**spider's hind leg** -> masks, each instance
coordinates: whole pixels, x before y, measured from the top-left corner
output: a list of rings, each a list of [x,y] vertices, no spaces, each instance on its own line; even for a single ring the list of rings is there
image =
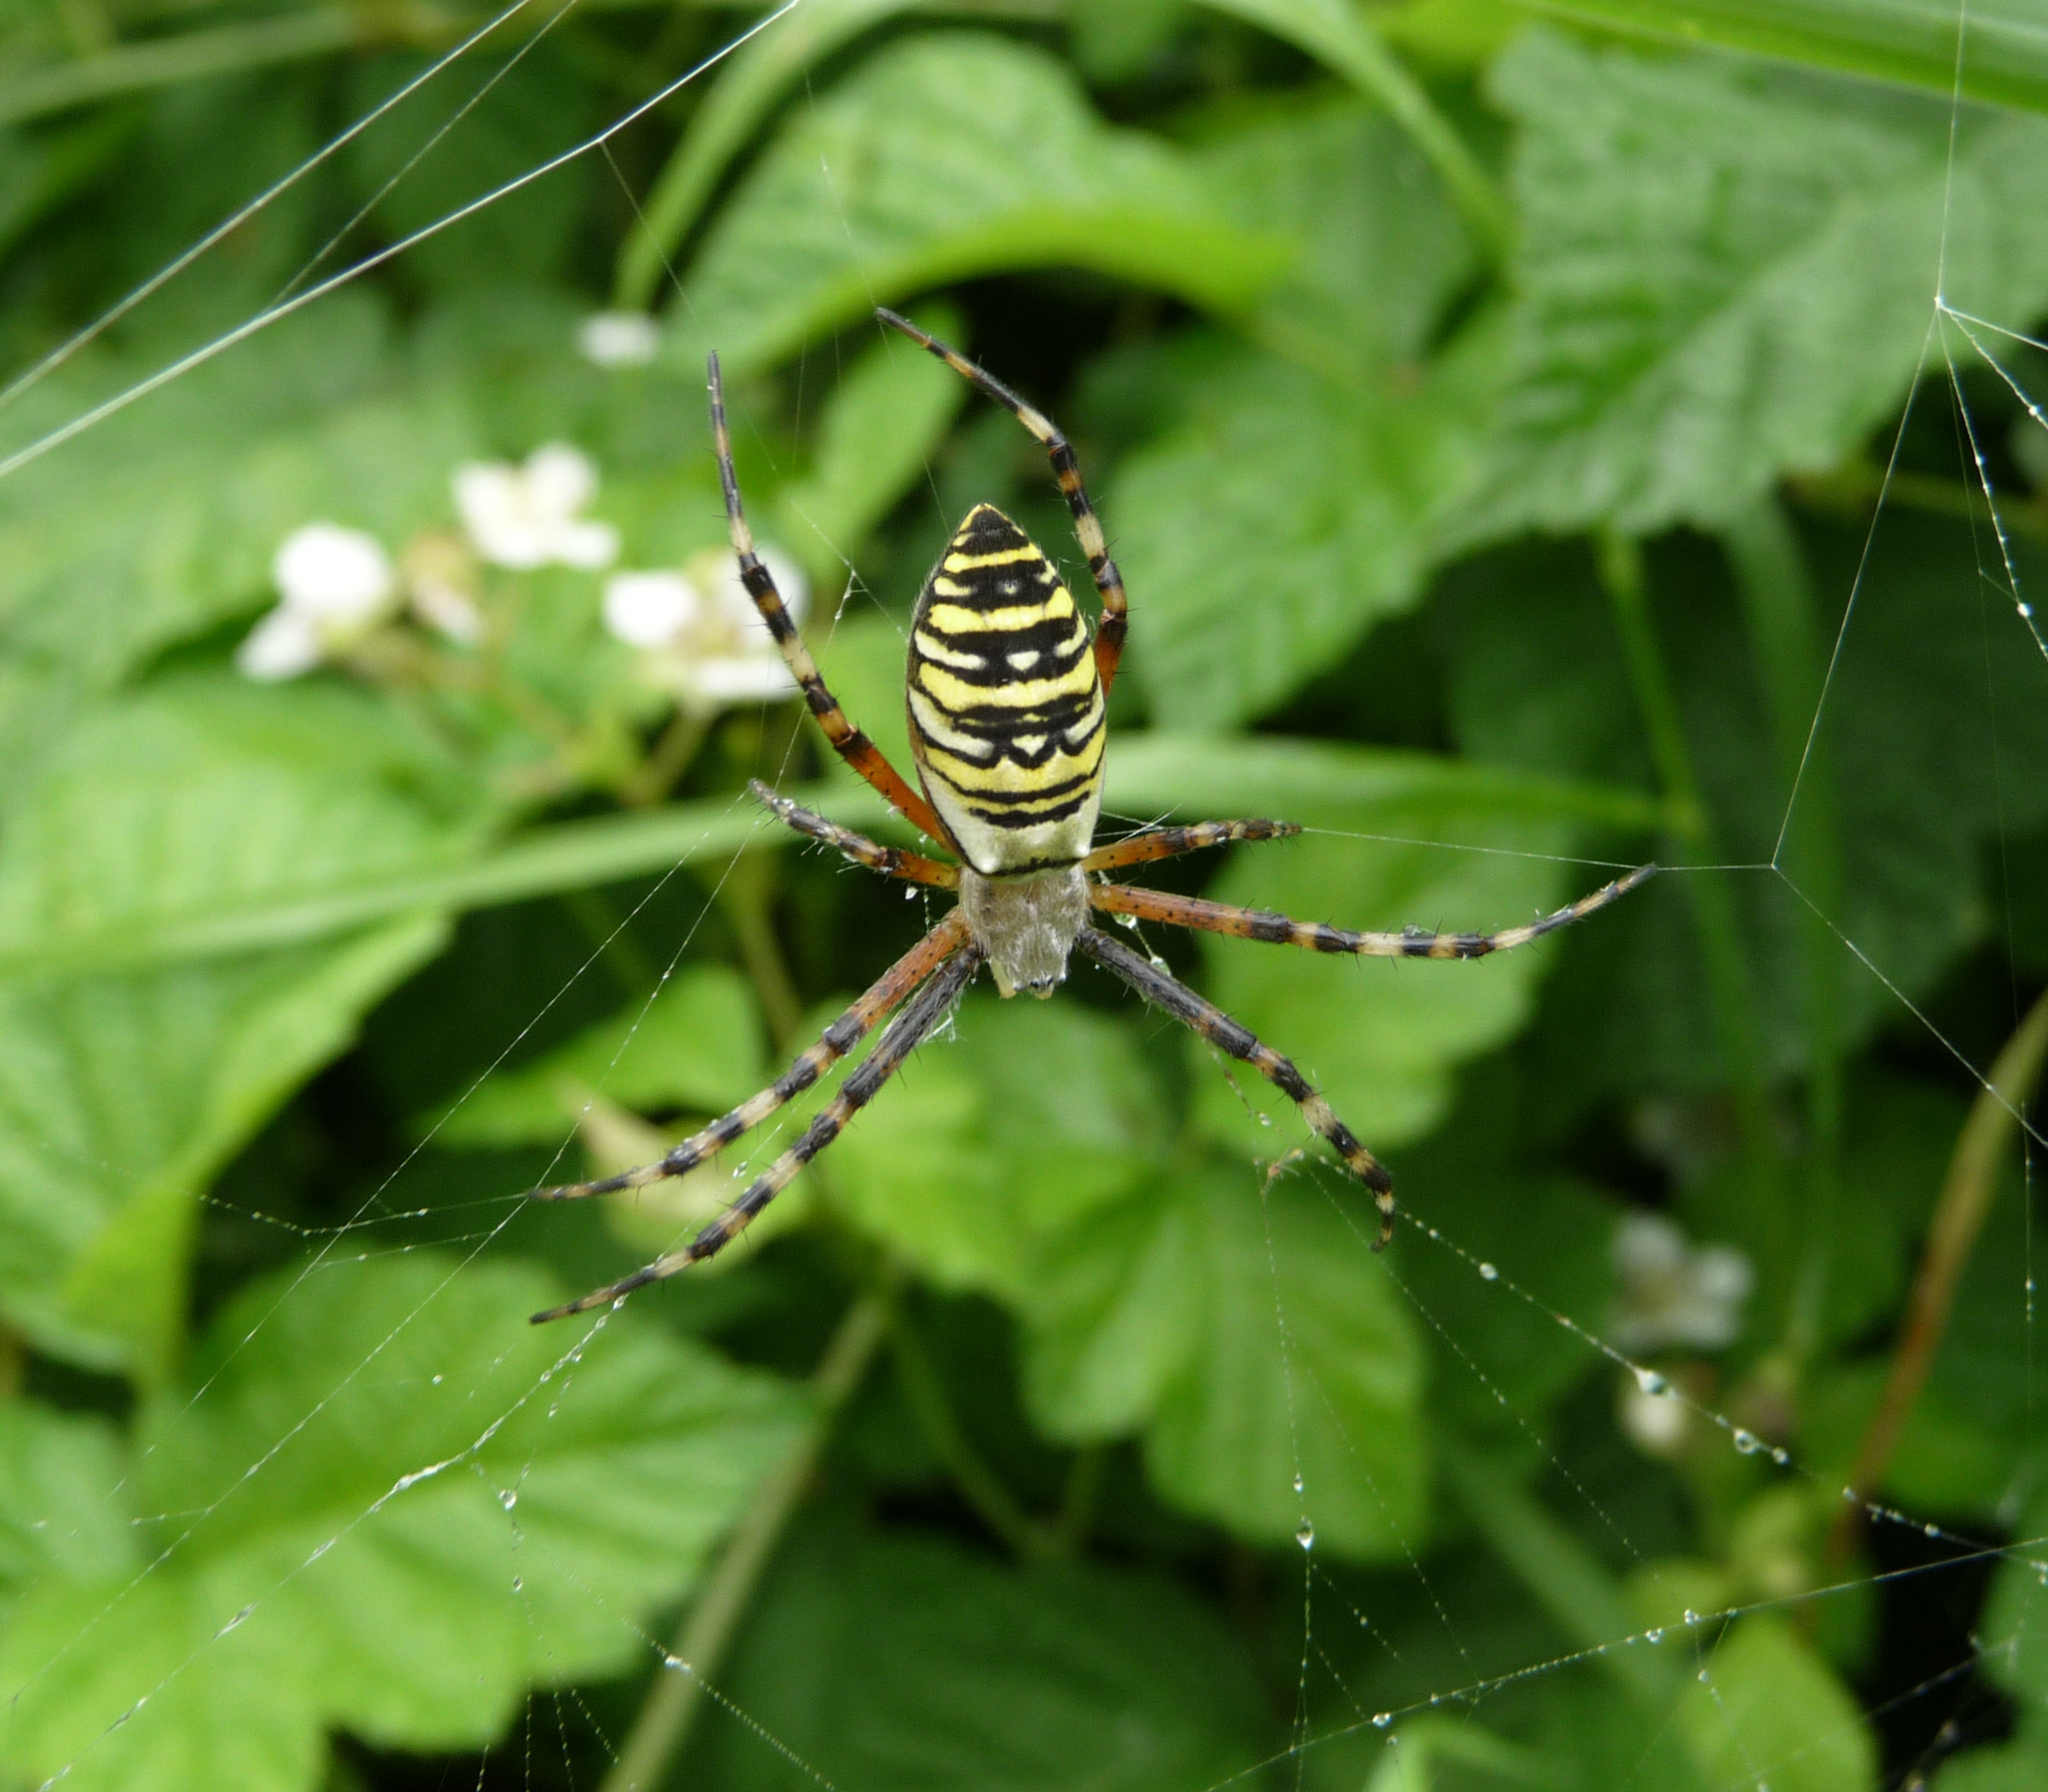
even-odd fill
[[[1218,1049],[1254,1068],[1297,1104],[1308,1125],[1335,1149],[1348,1171],[1371,1190],[1381,1216],[1381,1229],[1373,1248],[1382,1249],[1391,1238],[1395,1211],[1392,1178],[1382,1164],[1360,1143],[1292,1062],[1264,1044],[1239,1022],[1138,954],[1098,930],[1083,928],[1076,941],[1077,947],[1122,980],[1143,998],[1183,1022]]]
[[[790,1149],[781,1155],[728,1209],[698,1232],[689,1243],[660,1258],[617,1282],[532,1318],[536,1324],[605,1306],[650,1283],[671,1277],[721,1250],[743,1231],[806,1165],[824,1150],[916,1047],[940,1026],[980,967],[980,951],[970,944],[961,945],[887,1027],[872,1051]]]

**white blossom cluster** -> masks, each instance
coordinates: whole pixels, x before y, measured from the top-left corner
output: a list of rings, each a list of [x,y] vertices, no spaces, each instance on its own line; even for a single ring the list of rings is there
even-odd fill
[[[614,526],[587,515],[600,486],[596,465],[581,451],[559,442],[538,448],[521,463],[468,463],[457,467],[451,483],[462,535],[429,534],[415,540],[396,561],[376,536],[323,520],[297,529],[279,547],[271,568],[278,601],[241,644],[236,660],[245,676],[267,683],[294,678],[346,652],[407,606],[421,621],[456,643],[474,643],[484,626],[473,592],[476,562],[521,573],[554,565],[600,573],[618,559],[620,538]],[[605,583],[602,611],[608,632],[640,653],[642,676],[699,711],[785,697],[796,687],[742,581],[730,549],[698,554],[681,568],[615,571]],[[602,315],[587,321],[585,353],[624,365],[633,361],[639,319]],[[790,615],[800,623],[808,605],[808,583],[788,556],[769,546],[762,550]]]

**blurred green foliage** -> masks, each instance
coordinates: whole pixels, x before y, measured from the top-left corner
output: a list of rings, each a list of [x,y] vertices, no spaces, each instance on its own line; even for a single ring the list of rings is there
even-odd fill
[[[0,1786],[309,1792],[432,1783],[590,1788],[682,1708],[674,1784],[843,1787],[1859,1792],[2048,1786],[2047,1571],[2030,1175],[2010,1149],[1917,1399],[1886,1404],[1916,1262],[1979,1079],[2048,980],[2048,656],[2029,607],[2048,576],[2045,352],[2017,335],[2048,313],[2048,95],[2028,5],[1942,5],[1464,0],[807,0],[726,55],[748,14],[616,0],[544,9],[26,0],[0,30]],[[1045,1007],[980,992],[738,1249],[579,1329],[525,1316],[672,1247],[819,1107],[814,1090],[727,1164],[610,1202],[540,1207],[523,1190],[642,1161],[757,1087],[905,948],[936,906],[794,845],[744,797],[750,776],[905,844],[715,611],[724,526],[703,410],[702,354],[721,351],[755,528],[810,587],[809,636],[851,713],[903,765],[902,627],[927,566],[962,511],[992,499],[1081,572],[1044,463],[1015,424],[867,319],[876,303],[913,306],[1073,433],[1133,596],[1105,806],[1116,823],[1269,813],[1309,831],[1147,881],[1357,927],[1508,925],[1654,856],[1675,871],[1562,940],[1477,964],[1350,963],[1148,928],[1144,943],[1306,1068],[1395,1172],[1411,1225],[1376,1257],[1372,1215],[1277,1098],[1084,969]],[[315,523],[354,530],[382,568],[358,611],[302,611],[278,550]],[[697,620],[657,641],[607,581],[622,569],[694,580]],[[1860,1525],[1841,1488],[1879,1412],[1901,1422]],[[545,446],[572,445],[596,485],[543,487]]]

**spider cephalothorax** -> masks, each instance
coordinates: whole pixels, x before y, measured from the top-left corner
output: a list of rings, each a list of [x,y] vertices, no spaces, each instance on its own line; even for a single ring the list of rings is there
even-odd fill
[[[614,1192],[688,1172],[807,1089],[896,1009],[871,1051],[795,1143],[689,1242],[625,1278],[535,1318],[547,1320],[607,1303],[721,1250],[824,1148],[948,1013],[986,962],[1002,995],[1052,993],[1077,950],[1282,1090],[1378,1201],[1384,1245],[1394,1215],[1391,1177],[1291,1062],[1143,955],[1087,924],[1091,910],[1336,954],[1469,959],[1521,945],[1603,907],[1650,875],[1646,866],[1544,918],[1494,934],[1363,933],[1106,881],[1103,873],[1230,841],[1267,840],[1299,832],[1295,823],[1251,819],[1151,829],[1102,847],[1092,845],[1102,794],[1108,696],[1127,629],[1126,594],[1068,441],[1052,423],[997,380],[892,311],[876,313],[1008,409],[1045,446],[1102,603],[1092,634],[1051,561],[997,509],[980,504],[963,521],[926,583],[913,616],[905,685],[911,743],[925,795],[915,791],[833,699],[752,543],[734,474],[716,355],[708,366],[714,437],[732,541],[744,581],[830,745],[908,821],[959,861],[952,864],[876,842],[802,808],[757,782],[753,791],[787,824],[890,878],[959,892],[959,903],[774,1083],[652,1163],[611,1178],[533,1192],[551,1200]]]

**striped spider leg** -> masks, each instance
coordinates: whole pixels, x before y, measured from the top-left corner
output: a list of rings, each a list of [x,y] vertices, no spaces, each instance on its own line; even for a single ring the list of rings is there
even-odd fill
[[[829,744],[843,760],[918,829],[931,838],[951,845],[951,836],[923,795],[914,790],[868,736],[852,724],[825,684],[766,567],[758,555],[743,511],[732,457],[719,358],[714,352],[707,360],[707,377],[715,450],[731,542],[743,583]]]
[[[532,1190],[532,1199],[565,1200],[612,1194],[685,1174],[755,1127],[814,1084],[893,1009],[907,1002],[866,1060],[790,1149],[782,1155],[728,1209],[684,1246],[614,1283],[532,1318],[537,1324],[598,1306],[713,1254],[736,1236],[812,1157],[823,1150],[917,1044],[943,1020],[980,965],[982,957],[960,911],[955,909],[895,963],[770,1085],[648,1165],[594,1180]],[[841,850],[852,842],[878,855],[893,851],[849,834]],[[806,811],[799,812],[807,821],[846,834]],[[952,869],[917,861],[940,872]]]
[[[911,339],[1011,413],[1045,447],[1056,480],[1073,515],[1076,536],[1086,559],[1102,602],[1102,614],[1092,646],[1102,690],[1105,697],[1114,678],[1127,633],[1127,601],[1120,574],[1108,552],[1103,527],[1086,492],[1071,444],[1054,423],[998,380],[903,317],[886,308],[876,307],[876,318]]]
[[[1286,943],[1324,952],[1376,957],[1470,959],[1516,947],[1579,921],[1628,893],[1652,876],[1657,867],[1647,864],[1534,922],[1489,934],[1443,934],[1409,928],[1396,932],[1357,932],[1162,892],[1110,884],[1090,885],[1091,906],[1104,911],[1271,943]],[[1125,981],[1144,999],[1181,1021],[1216,1048],[1257,1069],[1298,1105],[1309,1126],[1334,1147],[1349,1171],[1372,1190],[1381,1213],[1381,1230],[1374,1248],[1383,1248],[1392,1236],[1394,1207],[1391,1177],[1289,1060],[1265,1045],[1248,1029],[1143,957],[1096,929],[1083,928],[1075,945]],[[1158,836],[1141,835],[1123,846],[1129,849]],[[1172,831],[1187,836],[1202,833],[1198,828]]]

